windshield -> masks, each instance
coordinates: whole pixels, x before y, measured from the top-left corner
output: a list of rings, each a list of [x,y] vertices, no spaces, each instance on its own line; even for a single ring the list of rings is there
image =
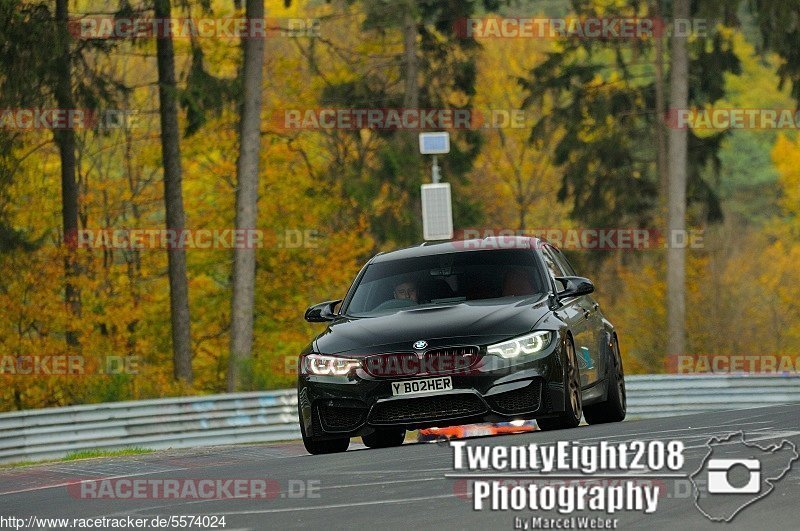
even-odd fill
[[[511,297],[529,297],[546,293],[545,283],[533,254],[526,249],[460,252],[380,262],[369,265],[356,287],[352,297],[343,313],[355,317],[365,317],[390,314],[407,308]]]

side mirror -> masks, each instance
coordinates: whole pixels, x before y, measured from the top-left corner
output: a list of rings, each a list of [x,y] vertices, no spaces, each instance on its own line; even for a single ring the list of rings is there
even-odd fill
[[[558,298],[567,298],[590,294],[595,290],[593,283],[588,278],[573,276],[569,276],[565,277],[557,277],[556,280],[562,283],[566,288],[558,293]]]
[[[334,320],[336,316],[334,312],[334,307],[343,301],[341,300],[335,300],[323,302],[310,307],[306,311],[304,317],[307,322],[326,322]]]

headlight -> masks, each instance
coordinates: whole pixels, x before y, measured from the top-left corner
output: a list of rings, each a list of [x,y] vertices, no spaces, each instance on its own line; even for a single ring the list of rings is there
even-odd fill
[[[305,357],[305,365],[306,373],[317,375],[331,375],[342,376],[346,375],[352,370],[361,366],[360,360],[317,354],[310,354]]]
[[[549,331],[538,331],[530,334],[509,340],[504,342],[489,346],[486,351],[490,354],[498,355],[504,358],[515,358],[523,354],[530,355],[540,352],[546,348],[550,343],[553,333]]]

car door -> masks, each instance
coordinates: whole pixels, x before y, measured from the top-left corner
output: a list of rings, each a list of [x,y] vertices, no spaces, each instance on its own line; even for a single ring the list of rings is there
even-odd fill
[[[581,383],[582,387],[590,385],[597,380],[597,362],[595,349],[593,345],[595,340],[594,333],[589,320],[591,316],[585,309],[586,304],[583,300],[584,296],[561,299],[562,306],[556,311],[559,317],[566,322],[572,332],[580,370]],[[555,279],[556,277],[571,276],[571,272],[565,270],[556,258],[556,251],[549,245],[543,245],[542,253],[548,270],[558,290],[560,291],[565,287]]]

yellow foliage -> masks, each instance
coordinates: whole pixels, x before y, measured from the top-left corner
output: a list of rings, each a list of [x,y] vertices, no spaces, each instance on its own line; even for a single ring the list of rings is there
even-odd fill
[[[548,44],[542,40],[514,39],[486,39],[481,42],[483,49],[482,56],[478,64],[478,79],[476,85],[481,88],[475,99],[474,106],[483,116],[488,127],[483,129],[484,141],[481,152],[476,159],[467,189],[456,188],[455,193],[467,194],[480,202],[487,218],[489,228],[527,230],[571,226],[565,219],[568,208],[554,200],[561,183],[561,175],[549,157],[557,141],[557,136],[545,145],[531,144],[528,139],[534,122],[548,109],[527,108],[518,120],[513,118],[522,106],[524,92],[515,79],[522,77],[541,60]],[[513,117],[510,123],[504,120]]]
[[[66,252],[61,240],[60,160],[49,131],[25,132],[20,166],[8,188],[7,220],[39,245],[33,251],[15,250],[0,255],[0,356],[82,356],[94,371],[79,375],[3,376],[0,410],[223,391],[229,347],[231,249],[187,249],[195,381],[191,387],[173,381],[166,257],[165,250],[79,249],[74,255],[81,273],[70,281],[80,290],[81,315],[72,315],[64,301]],[[329,85],[376,74],[391,85],[402,79],[396,58],[403,50],[397,29],[361,38],[364,15],[357,4],[294,1],[288,9],[281,0],[267,0],[267,17],[323,17],[324,44],[286,38],[267,39],[263,82],[262,141],[258,228],[265,232],[264,246],[257,250],[255,340],[249,385],[255,389],[293,385],[292,360],[320,327],[301,320],[308,304],[342,297],[361,264],[376,247],[392,244],[370,240],[370,218],[388,212],[399,218],[409,192],[378,182],[370,212],[360,212],[346,191],[340,169],[355,183],[363,184],[377,164],[376,148],[383,140],[379,134],[280,130],[272,117],[284,109],[319,108],[322,91]],[[687,253],[687,341],[692,353],[742,354],[797,351],[800,345],[800,304],[795,291],[800,282],[800,141],[780,136],[772,155],[780,176],[782,216],[763,231],[727,224],[707,230],[706,248]],[[529,142],[531,125],[549,110],[549,102],[527,109],[521,122],[516,117],[525,95],[516,78],[525,77],[556,43],[535,39],[484,39],[473,105],[489,126],[481,130],[484,140],[467,183],[454,185],[454,192],[481,204],[487,227],[519,229],[572,228],[567,206],[556,201],[562,175],[552,163],[552,150],[560,138],[557,130],[547,142]],[[85,229],[165,227],[154,41],[120,44],[117,53],[96,59],[99,70],[135,88],[123,103],[138,112],[136,128],[104,132],[78,130],[81,222]],[[665,325],[664,251],[650,250],[630,256],[608,258],[596,279],[603,311],[617,327],[627,373],[664,371]],[[181,144],[187,229],[234,227],[238,110],[229,105]],[[233,80],[242,61],[239,41],[206,38],[201,43],[208,72]],[[749,107],[784,102],[786,95],[770,89],[776,80],[768,79],[730,106]],[[747,76],[726,78],[739,92],[760,70],[751,48],[737,35],[736,42]],[[100,374],[95,370],[110,356],[138,361],[135,373]],[[176,40],[178,78],[185,79],[190,62],[191,40]],[[215,16],[236,16],[231,1],[212,1]],[[610,117],[587,134],[604,135],[616,122]],[[614,71],[593,81],[599,90],[618,79]],[[442,101],[455,105],[467,103],[463,95],[442,93]],[[67,346],[65,331],[75,331],[80,345]],[[201,16],[176,7],[176,16]],[[607,0],[603,5],[620,7],[620,0]]]

